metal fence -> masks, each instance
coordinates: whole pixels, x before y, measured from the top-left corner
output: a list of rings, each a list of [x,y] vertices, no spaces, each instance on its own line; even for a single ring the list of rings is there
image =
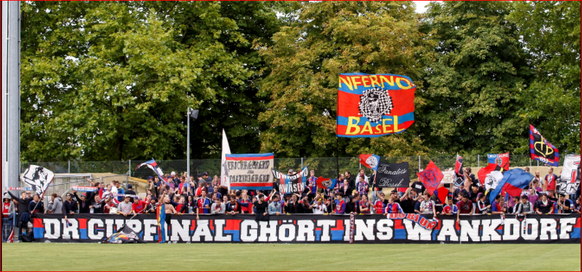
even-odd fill
[[[76,161],[54,162],[21,162],[21,173],[31,164],[39,165],[49,169],[57,174],[62,173],[110,173],[118,175],[128,175],[132,177],[143,178],[155,175],[152,171],[145,167],[135,170],[137,166],[147,160],[132,160],[128,161]],[[317,158],[275,158],[274,163],[277,170],[285,171],[290,168],[298,170],[309,164],[309,168],[315,170],[317,176],[330,177],[336,176],[338,172],[343,173],[347,171],[356,172],[361,168],[358,157],[321,157]],[[455,167],[456,155],[439,155],[437,156],[413,156],[391,157],[382,157],[382,160],[391,163],[409,162],[411,178],[415,178],[420,168],[424,168],[431,160],[442,170]],[[205,160],[190,160],[191,175],[199,175],[207,171],[211,176],[220,174],[220,159],[207,159]],[[173,171],[180,173],[186,172],[187,166],[187,160],[158,160],[156,164],[167,174]],[[529,155],[510,154],[510,167],[543,166],[540,162],[531,160]],[[464,167],[485,167],[488,163],[487,155],[461,155],[464,160]],[[562,165],[565,156],[561,156],[559,165]],[[372,171],[364,167],[367,175]]]

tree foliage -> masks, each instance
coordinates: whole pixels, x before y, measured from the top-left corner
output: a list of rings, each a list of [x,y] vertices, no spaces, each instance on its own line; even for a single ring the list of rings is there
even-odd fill
[[[432,2],[426,15],[416,14],[413,2],[165,2],[22,2],[21,95],[21,155],[23,161],[156,159],[163,160],[186,158],[186,111],[188,107],[200,110],[199,119],[191,122],[191,156],[197,159],[220,158],[222,129],[226,130],[233,153],[275,152],[277,157],[312,157],[355,156],[362,153],[373,153],[384,156],[399,156],[497,152],[528,153],[528,124],[532,124],[563,152],[576,153],[580,152],[580,96],[581,88],[580,47],[581,2]],[[405,133],[378,138],[337,138],[335,134],[338,76],[339,72],[387,73],[408,75],[417,86],[415,102],[415,122]]]
[[[537,128],[562,152],[579,153],[581,149],[581,114],[581,37],[581,2],[577,1],[553,2],[537,2],[516,2],[514,9],[508,18],[517,25],[529,58],[531,67],[535,75],[534,81],[529,85],[521,99],[525,106],[518,112]]]
[[[296,20],[273,35],[273,46],[257,45],[267,62],[269,75],[261,82],[260,95],[269,99],[266,110],[260,114],[259,119],[269,127],[261,133],[262,150],[274,152],[279,155],[292,157],[307,156],[357,155],[362,152],[372,152],[384,155],[400,155],[411,154],[424,150],[422,143],[413,128],[407,134],[371,139],[336,139],[335,127],[338,73],[343,72],[388,73],[410,75],[417,85],[422,86],[422,82],[419,77],[421,63],[418,59],[424,49],[423,35],[418,30],[418,23],[412,2],[326,2],[310,3],[301,4]],[[417,97],[416,104],[421,107],[424,102],[422,97]]]
[[[427,103],[431,111],[422,117],[427,120],[428,129],[420,136],[432,150],[450,153],[464,152],[469,153],[477,153],[514,151],[527,144],[527,121],[517,113],[523,106],[521,99],[530,81],[531,74],[516,26],[504,19],[510,12],[510,4],[506,2],[441,2],[431,3],[427,14],[426,27],[437,44],[433,52],[433,60],[425,71]]]
[[[235,144],[238,136],[248,143],[258,135],[258,126],[254,118],[261,107],[254,95],[254,82],[261,59],[250,49],[252,41],[268,36],[274,27],[274,11],[266,10],[254,3],[178,2],[171,3],[115,2],[98,3],[26,2],[23,8],[23,74],[22,80],[23,108],[35,111],[23,111],[23,159],[38,160],[80,158],[88,160],[119,160],[154,157],[162,159],[185,157],[186,111],[187,107],[200,108],[203,123],[193,130],[192,145],[208,147],[220,137],[222,127],[231,124]],[[209,155],[208,148],[199,148],[198,157]],[[250,12],[256,16],[243,17]],[[264,29],[256,28],[261,24],[265,25]]]

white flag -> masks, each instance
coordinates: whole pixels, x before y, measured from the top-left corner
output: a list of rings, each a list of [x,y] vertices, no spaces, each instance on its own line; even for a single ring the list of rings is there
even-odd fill
[[[226,154],[231,154],[231,152],[227,138],[224,130],[223,128],[222,137],[222,145],[221,166],[221,184],[222,186],[226,186],[230,189],[230,183],[228,177],[228,175],[226,169]]]
[[[52,181],[54,177],[54,173],[47,169],[40,166],[34,165],[30,165],[24,173],[20,177],[22,181],[31,186],[35,193],[39,195],[39,196],[43,196]]]

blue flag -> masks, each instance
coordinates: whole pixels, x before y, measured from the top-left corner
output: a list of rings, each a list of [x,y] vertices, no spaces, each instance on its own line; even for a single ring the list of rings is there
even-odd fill
[[[491,204],[495,199],[495,195],[496,197],[500,192],[504,192],[512,196],[519,196],[524,188],[527,187],[534,177],[532,174],[525,172],[523,169],[517,168],[508,171],[504,171],[502,180],[498,183],[497,187],[491,192],[489,196]]]

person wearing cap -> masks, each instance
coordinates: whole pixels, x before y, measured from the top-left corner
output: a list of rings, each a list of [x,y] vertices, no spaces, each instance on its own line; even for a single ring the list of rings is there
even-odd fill
[[[67,215],[72,214],[77,214],[78,212],[78,206],[77,202],[73,199],[73,195],[71,193],[67,193],[65,202],[63,204],[63,214]]]
[[[176,176],[176,172],[172,171],[169,179],[168,180],[173,186],[174,188],[178,188],[178,187],[180,183],[180,179]]]
[[[79,213],[84,214],[90,213],[90,209],[89,207],[91,206],[86,193],[82,193],[79,198],[79,196],[75,190],[72,190],[74,198],[80,200],[78,201],[79,209]]]
[[[212,178],[209,177],[209,173],[208,172],[204,172],[202,175],[202,179],[208,184],[212,184]]]
[[[125,191],[125,195],[136,196],[137,196],[137,194],[133,189],[133,188],[132,184],[127,184],[127,190]],[[134,199],[132,196],[130,199],[130,203],[134,204]]]
[[[477,196],[477,209],[476,214],[487,214],[489,209],[490,209],[491,205],[486,205],[486,198],[485,194],[481,193],[478,193]]]
[[[3,197],[2,212],[2,241],[3,243],[7,241],[9,233],[11,232],[14,218],[13,218],[15,210],[13,202],[12,202],[10,197],[6,192]]]
[[[135,199],[134,200],[132,206],[132,210],[133,214],[144,214],[147,207],[147,202],[142,200],[138,197]]]
[[[50,197],[51,199],[48,204],[47,207],[46,213],[51,214],[62,214],[62,210],[63,202],[62,198],[55,193],[53,193]]]

